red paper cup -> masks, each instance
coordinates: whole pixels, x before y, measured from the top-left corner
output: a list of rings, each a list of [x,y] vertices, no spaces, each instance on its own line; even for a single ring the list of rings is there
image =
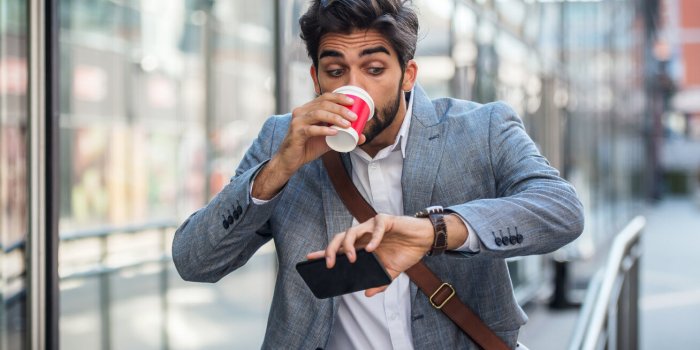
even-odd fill
[[[362,132],[368,120],[373,117],[374,109],[374,102],[368,93],[357,86],[343,86],[333,91],[335,93],[342,93],[353,99],[354,103],[350,106],[345,106],[355,113],[358,117],[348,128],[344,128],[334,125],[331,127],[339,131],[335,136],[327,136],[326,141],[330,148],[339,152],[350,152],[356,147],[359,140],[359,136]]]

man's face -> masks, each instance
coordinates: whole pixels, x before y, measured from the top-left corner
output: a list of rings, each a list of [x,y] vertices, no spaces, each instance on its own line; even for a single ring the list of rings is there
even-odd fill
[[[346,34],[329,33],[323,36],[320,42],[318,72],[313,66],[311,70],[317,94],[332,91],[339,87],[346,85],[352,85],[360,87],[367,91],[375,103],[375,113],[373,118],[367,122],[363,133],[367,138],[366,143],[371,143],[374,138],[391,125],[399,112],[405,113],[405,102],[402,98],[402,90],[407,91],[412,88],[415,77],[415,64],[411,60],[405,75],[400,66],[397,54],[387,40],[379,32],[362,30]]]

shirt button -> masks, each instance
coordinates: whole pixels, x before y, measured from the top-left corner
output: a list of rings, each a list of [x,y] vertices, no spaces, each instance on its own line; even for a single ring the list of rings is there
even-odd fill
[[[390,320],[396,320],[398,317],[399,316],[395,313],[394,313],[390,315]]]

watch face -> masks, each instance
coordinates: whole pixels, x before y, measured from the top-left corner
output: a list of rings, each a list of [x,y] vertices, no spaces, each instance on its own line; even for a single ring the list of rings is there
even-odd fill
[[[431,206],[424,209],[415,214],[415,217],[423,218],[427,218],[429,215],[434,214],[440,214],[444,213],[444,211],[443,207],[438,205],[439,206]]]
[[[425,209],[426,212],[428,212],[428,214],[439,213],[443,213],[443,207],[438,205],[439,206],[432,206]]]

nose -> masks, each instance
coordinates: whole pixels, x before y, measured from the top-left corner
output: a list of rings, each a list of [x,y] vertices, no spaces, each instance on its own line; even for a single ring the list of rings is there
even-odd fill
[[[347,76],[348,76],[348,80],[346,83],[346,85],[351,85],[361,87],[359,84],[359,80],[358,73],[356,70],[352,70]]]
[[[366,90],[366,85],[362,76],[362,71],[358,69],[354,69],[350,73],[346,75],[347,79],[347,80],[344,85],[350,85],[359,87]]]

